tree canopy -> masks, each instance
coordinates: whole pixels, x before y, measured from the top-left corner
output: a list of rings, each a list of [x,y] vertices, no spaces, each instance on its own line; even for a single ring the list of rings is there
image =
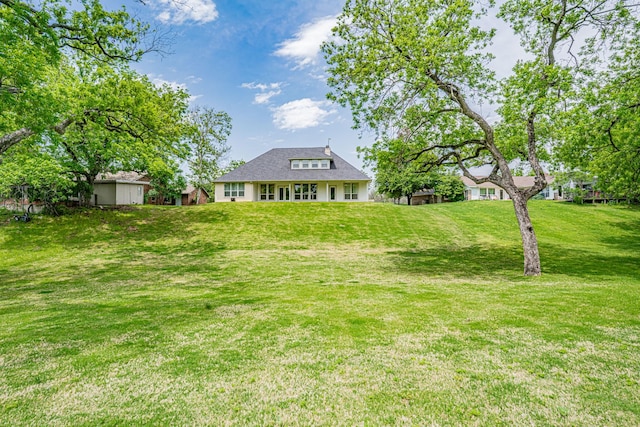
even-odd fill
[[[190,149],[188,160],[189,167],[191,172],[190,179],[196,189],[205,189],[209,194],[213,194],[213,181],[222,174],[222,166],[221,162],[231,149],[226,143],[227,139],[231,132],[231,118],[226,112],[204,107],[195,107],[190,112],[188,118],[190,129],[187,138],[187,143]]]
[[[61,0],[42,2],[35,6],[30,2],[15,0],[0,0],[0,43],[3,47],[3,53],[0,57],[0,156],[10,147],[33,135],[48,131],[64,132],[71,120],[64,106],[51,90],[50,80],[55,74],[64,58],[73,57],[75,62],[89,63],[94,65],[109,64],[116,66],[138,60],[144,53],[161,50],[163,43],[162,38],[146,24],[130,16],[124,8],[112,11],[106,10],[98,0],[84,0],[74,3]]]
[[[330,98],[352,109],[355,127],[375,129],[382,137],[406,139],[415,147],[412,160],[425,172],[443,166],[456,166],[475,183],[491,182],[505,189],[513,202],[523,242],[525,275],[539,275],[541,268],[536,237],[528,212],[527,201],[547,185],[542,163],[550,158],[550,148],[562,138],[562,114],[568,106],[580,102],[580,89],[597,75],[596,70],[610,65],[599,54],[600,48],[621,46],[625,43],[617,34],[637,31],[635,6],[624,1],[508,0],[501,5],[497,16],[510,24],[527,56],[518,61],[507,78],[498,78],[492,67],[493,56],[487,53],[495,33],[488,18],[491,10],[484,3],[467,0],[432,1],[428,0],[348,0],[333,32],[334,40],[324,44],[323,49],[329,65]],[[535,175],[535,184],[523,190],[515,185],[510,166],[513,162],[524,162]],[[473,166],[490,165],[491,171],[487,177],[479,178],[470,173]],[[484,113],[483,105],[494,105],[490,113]]]
[[[101,173],[123,171],[148,172],[165,195],[174,197],[179,186],[184,186],[184,178],[180,176],[178,165],[186,159],[190,149],[188,138],[192,136],[194,127],[188,119],[188,94],[183,90],[153,84],[148,77],[135,72],[129,65],[146,53],[163,51],[165,41],[164,34],[128,14],[124,7],[112,10],[105,8],[99,0],[33,2],[17,0],[0,0],[0,164],[1,186],[6,190],[20,181],[29,182],[24,173],[38,175],[32,167],[20,167],[16,159],[37,158],[47,171],[56,171],[75,184],[77,194],[91,195],[94,178]],[[229,129],[222,127],[217,136],[226,138]],[[22,162],[34,166],[38,162]]]

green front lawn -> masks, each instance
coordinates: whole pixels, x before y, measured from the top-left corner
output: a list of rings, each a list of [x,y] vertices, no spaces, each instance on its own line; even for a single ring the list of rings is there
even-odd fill
[[[627,207],[585,206],[538,201],[530,203],[543,263],[543,277],[522,277],[522,252],[512,206],[509,202],[473,202],[415,207],[374,204],[279,203],[219,204],[185,208],[153,207],[119,211],[91,210],[58,218],[38,217],[28,224],[8,221],[10,215],[0,213],[0,425],[640,425],[640,209]]]

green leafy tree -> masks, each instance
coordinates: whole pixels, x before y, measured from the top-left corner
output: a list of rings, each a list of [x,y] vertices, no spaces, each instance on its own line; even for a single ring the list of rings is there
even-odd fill
[[[440,196],[452,202],[464,200],[464,184],[458,175],[448,174],[440,174],[435,176],[433,184],[434,193],[436,196]]]
[[[190,169],[190,180],[196,189],[205,189],[209,194],[213,194],[213,180],[222,174],[222,167],[221,162],[228,153],[230,149],[226,142],[231,132],[231,117],[225,112],[203,107],[196,107],[191,110],[189,117],[191,128],[187,141],[190,151],[188,159],[188,165]],[[197,191],[196,203],[201,192]]]
[[[53,214],[57,213],[56,204],[66,200],[72,195],[75,185],[71,175],[65,169],[56,158],[36,147],[22,147],[10,150],[0,164],[0,198],[22,198],[21,187],[26,186],[28,199],[32,202],[38,201],[44,203],[46,209]]]
[[[489,11],[479,3],[466,0],[443,1],[415,0],[348,0],[334,30],[335,39],[322,47],[329,65],[330,98],[351,109],[356,127],[373,129],[390,136],[409,135],[408,140],[419,139],[423,144],[415,155],[426,152],[433,156],[425,168],[454,165],[460,168],[465,176],[477,183],[491,182],[505,189],[513,203],[522,239],[525,275],[540,275],[541,268],[537,239],[528,211],[527,201],[547,186],[541,162],[549,158],[547,151],[558,129],[556,118],[568,102],[575,99],[578,70],[596,65],[598,47],[611,45],[611,36],[627,28],[635,20],[625,2],[603,1],[599,2],[556,0],[508,0],[501,5],[499,17],[511,25],[528,57],[515,65],[510,76],[499,81],[490,67],[491,55],[486,53],[495,31],[484,26]],[[516,186],[508,164],[519,160],[534,172],[535,182],[531,188],[521,189]],[[500,121],[491,122],[478,105],[496,103]],[[470,171],[470,167],[488,164],[493,168],[487,178],[477,179]],[[584,49],[576,49],[575,39],[584,40]],[[586,78],[590,73],[579,73]]]
[[[592,176],[597,176],[595,183],[598,189],[612,198],[622,198],[632,201],[640,201],[640,40],[637,33],[632,32],[621,40],[620,46],[615,50],[611,60],[612,64],[610,68],[598,71],[596,78],[588,82],[582,90],[582,102],[572,107],[566,115],[566,125],[561,143],[556,146],[556,159],[564,169],[583,171]],[[594,182],[593,177],[588,182]]]
[[[187,181],[177,163],[173,163],[165,161],[157,160],[150,163],[148,172],[151,178],[150,184],[153,188],[148,194],[158,198],[158,204],[163,204],[168,200],[174,199],[175,200],[180,198],[183,190],[185,189]]]
[[[146,52],[162,50],[163,38],[147,25],[131,17],[123,8],[112,11],[106,10],[98,0],[82,0],[74,3],[61,0],[38,2],[15,0],[0,0],[0,45],[2,49],[0,56],[0,156],[12,146],[31,136],[48,132],[64,133],[74,117],[69,114],[64,103],[56,99],[50,88],[49,80],[58,70],[61,60],[66,56],[72,56],[94,64],[121,64],[137,60]]]
[[[105,66],[95,68],[70,67],[57,84],[61,93],[59,97],[68,99],[69,111],[75,111],[75,118],[62,135],[53,135],[50,148],[79,180],[87,184],[83,187],[87,202],[92,192],[95,178],[99,173],[124,171],[146,171],[152,162],[185,159],[188,147],[182,142],[189,129],[186,123],[187,103],[188,94],[181,90],[175,90],[167,86],[157,87],[145,76],[140,75],[125,67],[114,68]]]
[[[418,191],[428,187],[431,182],[431,176],[420,171],[418,167],[418,162],[414,161],[414,151],[401,139],[384,139],[377,142],[370,147],[358,148],[363,158],[365,166],[371,167],[375,175],[375,183],[377,192],[399,201],[402,197],[406,197],[408,206],[410,205],[413,194]]]
[[[230,160],[227,165],[223,167],[221,171],[221,175],[223,175],[234,170],[240,166],[245,164],[247,162],[241,159],[239,160]]]

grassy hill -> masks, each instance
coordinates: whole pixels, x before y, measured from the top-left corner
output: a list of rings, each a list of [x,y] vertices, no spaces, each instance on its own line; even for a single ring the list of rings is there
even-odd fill
[[[187,208],[155,207],[116,211],[91,210],[58,218],[37,217],[32,223],[17,223],[0,214],[0,412],[0,425],[355,425],[640,425],[640,209],[627,207],[585,206],[535,201],[530,206],[540,245],[543,276],[528,279],[522,275],[522,251],[511,203],[473,202],[415,207],[374,204],[217,204]]]

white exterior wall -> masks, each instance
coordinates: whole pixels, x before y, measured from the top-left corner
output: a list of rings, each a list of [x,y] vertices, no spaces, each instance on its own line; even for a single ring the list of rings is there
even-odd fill
[[[94,190],[91,202],[92,206],[96,204],[96,195],[97,197],[97,205],[121,205],[144,204],[143,184],[127,182],[107,182],[103,183],[98,183],[94,184]]]
[[[485,198],[481,198],[480,192],[480,188],[476,187],[465,187],[465,192],[469,191],[471,196],[468,200],[489,200],[488,196]],[[490,200],[510,200],[508,193],[500,187],[495,187],[495,199]],[[555,200],[558,191],[548,186],[548,195],[544,198],[547,200]],[[504,192],[503,193],[503,197],[504,198],[500,199],[500,191]]]
[[[116,204],[116,182],[110,183],[99,183],[94,185],[93,196],[91,200],[91,204],[94,205],[97,201],[97,205],[112,205]]]
[[[236,202],[245,202],[254,200],[254,185],[251,183],[245,183],[245,193],[244,197],[234,197]],[[215,183],[215,194],[214,196],[215,202],[231,202],[231,197],[224,197],[224,183]]]
[[[336,201],[357,202],[364,202],[368,201],[368,181],[301,181],[295,181],[298,184],[317,184],[317,200],[294,200],[294,182],[274,182],[245,183],[245,197],[236,197],[234,201],[260,201],[260,184],[274,184],[275,196],[275,200],[270,201],[279,201],[279,187],[289,187],[289,201],[296,202],[324,202],[329,201],[330,193],[330,187],[336,186]],[[358,196],[357,200],[345,200],[344,195],[344,183],[358,183]],[[215,202],[230,202],[231,197],[224,197],[224,183],[215,183]]]
[[[143,185],[139,184],[121,183],[116,183],[116,205],[123,205],[142,204],[144,203],[143,190]]]

